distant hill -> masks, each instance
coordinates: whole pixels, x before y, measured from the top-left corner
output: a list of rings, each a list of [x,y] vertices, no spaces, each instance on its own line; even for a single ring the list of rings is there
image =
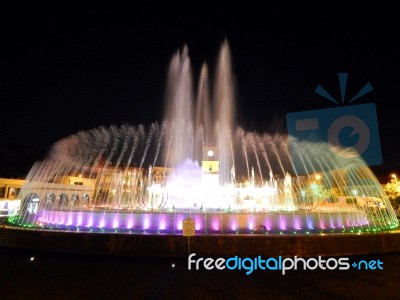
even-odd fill
[[[0,145],[0,178],[25,178],[35,161],[41,160],[45,157],[46,151],[42,149],[39,149],[15,143],[15,144]]]

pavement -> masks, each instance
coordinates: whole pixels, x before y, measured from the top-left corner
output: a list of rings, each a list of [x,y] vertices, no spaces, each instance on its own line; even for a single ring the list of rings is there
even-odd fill
[[[381,260],[383,269],[367,270],[359,270],[352,267],[347,270],[290,270],[284,275],[279,271],[256,270],[249,275],[243,270],[207,270],[203,268],[199,270],[188,270],[187,259],[101,256],[65,254],[44,252],[38,252],[0,247],[0,299],[174,299],[311,299],[399,299],[400,253],[375,254],[349,257],[350,262]]]

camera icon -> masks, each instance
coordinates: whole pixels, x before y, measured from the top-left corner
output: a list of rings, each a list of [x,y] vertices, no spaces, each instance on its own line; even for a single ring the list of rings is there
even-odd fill
[[[333,108],[288,113],[286,117],[287,130],[289,135],[302,141],[319,142],[325,142],[329,144],[332,154],[341,156],[344,158],[352,158],[360,156],[366,163],[371,166],[382,164],[382,158],[376,110],[375,104],[370,103],[366,104],[352,105]],[[352,147],[355,151],[350,152],[342,151],[337,151],[338,147],[343,148]]]

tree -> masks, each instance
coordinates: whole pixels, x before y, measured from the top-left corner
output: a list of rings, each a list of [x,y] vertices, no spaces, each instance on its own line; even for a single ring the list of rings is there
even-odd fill
[[[396,179],[392,178],[389,183],[387,183],[384,189],[385,192],[389,199],[391,203],[394,208],[398,208],[400,203],[400,185],[397,181]]]

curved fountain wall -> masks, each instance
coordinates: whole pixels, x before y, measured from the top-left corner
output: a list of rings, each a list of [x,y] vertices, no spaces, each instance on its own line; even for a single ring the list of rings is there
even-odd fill
[[[228,46],[226,41],[222,47],[216,72],[213,105],[211,105],[207,65],[202,66],[196,98],[193,93],[191,67],[187,49],[175,54],[171,62],[168,78],[165,121],[148,125],[129,125],[102,127],[76,133],[56,143],[45,160],[34,165],[27,178],[28,182],[21,191],[22,206],[19,216],[12,219],[16,224],[53,229],[146,233],[181,233],[183,220],[191,217],[195,222],[196,232],[202,234],[223,233],[297,233],[374,231],[398,227],[397,218],[383,190],[370,170],[360,158],[345,154],[353,149],[333,149],[329,144],[307,142],[293,139],[283,134],[248,132],[234,124],[234,87]]]

